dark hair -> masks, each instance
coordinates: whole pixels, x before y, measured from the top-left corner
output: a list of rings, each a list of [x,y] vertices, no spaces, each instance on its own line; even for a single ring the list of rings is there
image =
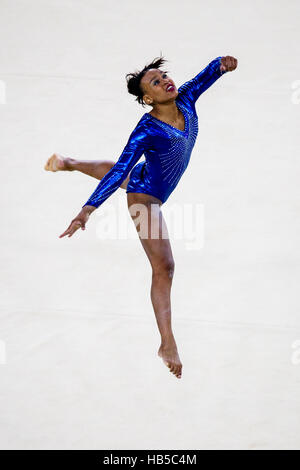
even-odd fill
[[[133,73],[126,74],[127,86],[128,92],[133,95],[137,96],[136,101],[144,107],[143,95],[144,94],[140,86],[141,80],[145,74],[148,70],[154,68],[159,69],[160,66],[164,64],[167,60],[161,56],[155,58],[152,62],[145,66],[141,71],[137,71]]]

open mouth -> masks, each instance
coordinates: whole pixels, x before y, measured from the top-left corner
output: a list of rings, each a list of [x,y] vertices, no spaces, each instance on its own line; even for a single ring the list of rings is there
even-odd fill
[[[175,87],[173,85],[169,84],[166,89],[167,93],[168,92],[174,91]]]

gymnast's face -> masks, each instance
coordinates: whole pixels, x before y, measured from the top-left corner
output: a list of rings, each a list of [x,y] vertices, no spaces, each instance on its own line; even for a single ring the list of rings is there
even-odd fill
[[[173,80],[169,77],[167,73],[159,69],[149,69],[145,74],[142,79],[140,83],[142,89],[144,93],[143,98],[145,103],[153,106],[156,104],[160,104],[175,100],[178,94],[178,91]],[[168,86],[172,84],[172,88]]]

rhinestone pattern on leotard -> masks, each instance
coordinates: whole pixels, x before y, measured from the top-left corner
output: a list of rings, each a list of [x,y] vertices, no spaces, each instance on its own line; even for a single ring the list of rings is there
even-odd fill
[[[185,124],[187,128],[181,131],[161,121],[155,120],[162,127],[169,137],[170,146],[168,152],[160,153],[159,155],[162,171],[162,177],[163,181],[167,182],[171,187],[175,188],[188,165],[193,147],[195,143],[198,132],[198,120],[196,115],[183,108],[178,102],[177,106],[183,113],[185,117]]]

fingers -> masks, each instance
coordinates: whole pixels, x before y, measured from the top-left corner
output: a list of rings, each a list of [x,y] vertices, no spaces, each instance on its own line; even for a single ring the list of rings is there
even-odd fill
[[[73,221],[69,230],[68,236],[71,237],[81,226],[81,225],[80,221],[74,221],[74,223]]]
[[[220,70],[223,71],[232,71],[236,69],[237,65],[238,62],[236,58],[231,56],[225,56],[221,58],[221,65]]]
[[[68,228],[67,228],[65,232],[64,232],[58,237],[61,238],[65,236],[69,233],[70,228],[72,224],[73,223],[71,223]]]
[[[73,220],[67,229],[67,230],[60,235],[59,238],[63,238],[64,236],[68,235],[68,237],[70,237],[82,226],[81,222],[77,220],[74,221]],[[85,228],[86,227],[82,228],[85,229]]]
[[[235,69],[237,65],[237,59],[233,57],[229,56],[228,59],[228,70],[231,71],[235,70]]]

